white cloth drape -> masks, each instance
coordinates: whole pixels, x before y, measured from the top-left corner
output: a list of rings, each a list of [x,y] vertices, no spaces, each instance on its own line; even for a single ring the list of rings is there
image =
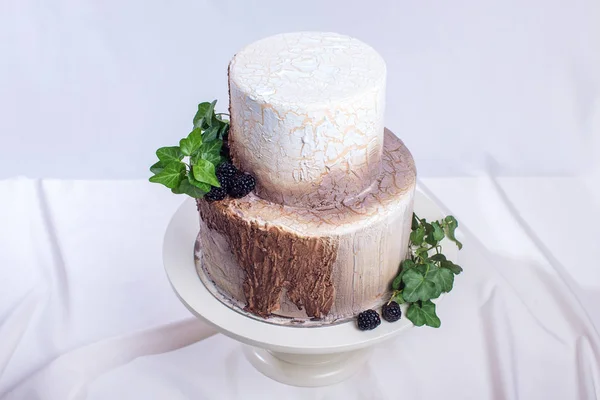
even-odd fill
[[[439,305],[441,329],[415,328],[378,347],[369,363],[352,379],[334,386],[314,389],[287,387],[260,375],[243,357],[239,344],[193,319],[171,290],[162,267],[161,247],[165,226],[182,199],[146,181],[97,182],[14,179],[0,182],[0,396],[3,400],[148,399],[398,399],[591,399],[600,397],[600,279],[598,235],[600,220],[597,204],[583,180],[571,178],[492,178],[486,176],[460,179],[424,179],[420,187],[459,219],[464,248],[459,257],[465,272],[457,278],[454,290]]]

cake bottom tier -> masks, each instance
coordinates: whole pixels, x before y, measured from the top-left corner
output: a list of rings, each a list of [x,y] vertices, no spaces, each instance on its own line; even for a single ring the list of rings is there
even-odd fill
[[[211,203],[201,200],[197,202],[200,218],[200,228],[195,253],[198,272],[208,289],[225,304],[248,315],[274,323],[307,326],[329,324],[343,321],[366,309],[377,307],[387,300],[391,281],[398,272],[400,261],[406,257],[412,217],[416,172],[411,154],[401,141],[386,129],[380,175],[370,187],[358,196],[343,200],[339,206],[325,209],[303,209],[271,203],[252,194],[241,199],[232,199]]]

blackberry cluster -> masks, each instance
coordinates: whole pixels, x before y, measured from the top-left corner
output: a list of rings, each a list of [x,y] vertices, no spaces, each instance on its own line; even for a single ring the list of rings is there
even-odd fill
[[[387,303],[382,306],[382,313],[381,311],[382,318],[388,322],[394,322],[398,321],[401,317],[402,313],[400,307],[398,303],[394,301]]]
[[[377,312],[373,310],[367,310],[360,313],[357,318],[357,324],[359,329],[363,331],[370,330],[374,329],[381,324],[381,320]]]
[[[209,202],[217,201],[225,199],[227,195],[227,191],[222,187],[212,187],[210,191],[206,194],[204,196],[205,200]]]
[[[231,162],[224,162],[217,167],[215,172],[218,180],[221,186],[220,188],[212,187],[209,193],[208,193],[203,197],[209,202],[223,200],[228,195],[234,198],[242,198],[254,190],[256,183],[254,177],[248,174],[240,172]]]
[[[221,185],[221,187],[227,190],[231,184],[232,179],[237,175],[239,171],[237,169],[232,163],[228,162],[222,162],[216,169],[216,175],[218,180]]]
[[[256,182],[253,176],[244,173],[240,173],[235,176],[232,180],[228,192],[231,197],[236,198],[241,198],[245,196],[251,192],[255,187]]]

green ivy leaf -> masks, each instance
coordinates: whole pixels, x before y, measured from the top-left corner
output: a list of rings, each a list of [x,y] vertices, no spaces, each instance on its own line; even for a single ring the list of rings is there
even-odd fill
[[[436,308],[435,304],[430,301],[425,301],[421,303],[423,304],[414,303],[410,305],[407,311],[406,316],[415,326],[421,326],[425,325],[436,328],[439,328],[441,324],[440,320],[436,314]]]
[[[456,239],[455,234],[455,230],[456,230],[458,226],[458,222],[453,216],[449,215],[448,217],[447,215],[443,221],[443,224],[445,235],[458,246],[459,250],[462,249],[462,243]]]
[[[404,299],[408,302],[414,302],[420,300],[425,301],[439,296],[439,289],[434,282],[424,276],[414,269],[410,269],[403,275],[402,279],[405,285],[403,292]]]
[[[423,240],[425,236],[425,229],[423,226],[419,226],[416,230],[412,231],[410,235],[410,240],[414,246],[420,246],[423,242]]]
[[[453,286],[454,280],[454,275],[449,269],[445,268],[437,268],[429,272],[427,278],[434,282],[441,290],[441,292],[447,292],[451,291]]]
[[[158,173],[150,178],[150,182],[163,184],[167,187],[172,189],[177,187],[185,177],[185,165],[179,161],[171,162],[166,165],[163,170]]]
[[[223,142],[220,140],[215,140],[203,143],[200,147],[197,152],[192,155],[191,160],[192,165],[196,164],[199,159],[203,159],[212,163],[213,165],[218,166],[222,160],[221,155],[221,149]]]
[[[433,227],[433,231],[432,233],[433,239],[437,241],[437,242],[441,241],[444,237],[445,236],[444,232],[442,228],[438,222],[432,222],[431,225]]]
[[[165,147],[159,148],[156,152],[157,158],[165,164],[172,162],[177,162],[182,161],[183,155],[179,147],[175,146]]]
[[[437,262],[445,261],[446,259],[445,255],[440,253],[436,254],[435,254],[430,257],[429,256],[429,260]]]
[[[416,256],[421,258],[424,259],[428,258],[428,249],[425,247],[419,247],[415,252]]]
[[[457,275],[461,273],[463,269],[458,265],[448,260],[446,260],[441,262],[441,268],[447,269],[451,271],[453,274]]]
[[[228,122],[227,123],[223,123],[219,131],[219,138],[224,141],[227,141],[228,137],[228,134],[230,126]]]
[[[411,230],[416,230],[420,223],[419,224],[419,220],[416,214],[413,212],[411,224]]]
[[[211,142],[218,138],[219,128],[218,126],[213,126],[203,132],[203,141],[206,142]]]
[[[419,263],[415,265],[415,270],[425,277],[428,273],[431,268],[436,266],[432,263],[427,261],[427,260],[423,263]]]
[[[215,122],[214,108],[218,100],[214,100],[214,101],[210,103],[208,108],[204,117],[204,120],[208,127],[212,127],[213,125],[214,120]]]
[[[415,264],[413,260],[409,259],[406,259],[402,261],[401,266],[402,270],[404,270],[404,271],[415,267]]]
[[[398,291],[392,298],[392,300],[398,303],[398,304],[402,304],[406,302],[405,301],[402,294],[402,291]]]
[[[444,238],[444,232],[442,228],[438,222],[435,221],[430,224],[428,223],[425,228],[427,235],[425,241],[432,246],[437,246],[439,242]]]
[[[180,140],[180,148],[183,155],[187,156],[191,156],[202,144],[203,140],[202,136],[202,132],[200,128],[194,128],[188,137]]]
[[[211,103],[207,102],[203,102],[198,105],[198,110],[195,115],[193,120],[194,128],[202,128],[203,126],[207,127],[204,120],[208,110],[210,107]]]
[[[190,184],[198,188],[204,192],[207,193],[211,190],[211,185],[207,184],[208,183],[201,182],[195,179],[192,174],[188,174],[188,180]]]
[[[182,194],[185,193],[178,188],[182,185],[181,184],[176,187],[171,189],[171,192],[174,194]],[[183,180],[182,181],[183,183]]]
[[[426,222],[423,222],[423,225],[425,229],[425,233],[428,234],[430,234],[433,230],[433,228],[431,224]]]
[[[394,290],[398,290],[402,285],[402,277],[404,273],[408,270],[412,268],[415,268],[415,264],[413,260],[409,259],[404,259],[400,265],[400,272],[395,278],[392,283],[392,287]]]
[[[158,161],[158,162],[154,164],[150,167],[150,171],[154,174],[158,174],[159,173],[163,170],[167,163],[166,163],[162,161]]]
[[[204,190],[192,184],[189,179],[184,179],[180,184],[178,189],[183,193],[188,195],[194,198],[202,198],[209,190],[210,192],[210,185],[205,185],[208,186],[208,190]]]
[[[216,187],[220,187],[220,184],[217,179],[215,172],[215,165],[208,161],[203,159],[198,159],[193,167],[193,177],[200,182],[207,183],[211,185]]]

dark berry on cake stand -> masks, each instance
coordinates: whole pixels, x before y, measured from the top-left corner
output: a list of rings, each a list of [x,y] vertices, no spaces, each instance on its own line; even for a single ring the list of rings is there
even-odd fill
[[[382,318],[388,322],[394,322],[398,321],[401,317],[402,313],[400,307],[398,303],[394,301],[390,301],[392,302],[387,303],[382,306]]]
[[[381,324],[381,320],[377,312],[373,310],[367,310],[360,313],[357,318],[357,325],[359,329],[363,331],[366,330],[371,330],[375,328]]]
[[[251,192],[255,187],[256,183],[254,177],[248,174],[243,173],[241,174],[237,174],[231,181],[228,191],[229,195],[234,198],[241,198],[245,196]]]
[[[206,194],[204,195],[204,199],[209,202],[224,200],[227,195],[227,191],[222,187],[215,187],[213,186],[210,191]]]
[[[216,169],[216,176],[218,180],[222,187],[226,190],[231,186],[231,181],[239,172],[233,164],[229,162],[222,162]]]

